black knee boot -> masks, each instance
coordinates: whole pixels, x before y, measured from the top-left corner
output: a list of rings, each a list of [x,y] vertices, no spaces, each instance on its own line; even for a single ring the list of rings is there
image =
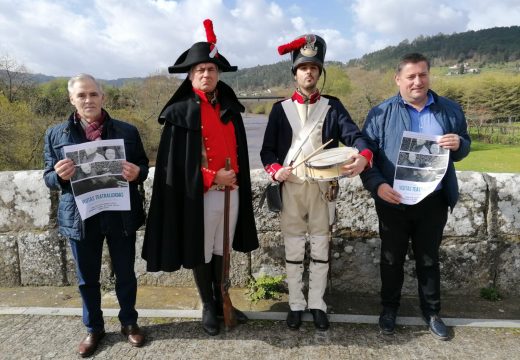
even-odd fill
[[[204,331],[208,334],[213,336],[218,334],[220,329],[219,326],[219,322],[217,318],[216,307],[213,291],[213,280],[211,263],[200,265],[193,270],[194,277],[203,306],[202,317],[202,323]]]
[[[213,281],[214,297],[216,301],[217,314],[219,317],[223,317],[223,302],[221,288],[222,278],[223,256],[218,256],[213,254],[211,262],[213,269]],[[236,319],[238,323],[243,324],[247,322],[248,320],[247,316],[242,312],[234,307],[233,308]]]

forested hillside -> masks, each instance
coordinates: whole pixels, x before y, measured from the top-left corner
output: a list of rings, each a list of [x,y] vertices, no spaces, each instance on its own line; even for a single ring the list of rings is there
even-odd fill
[[[232,86],[233,86],[237,93],[248,93],[255,92],[259,93],[263,90],[292,87],[294,80],[291,71],[291,62],[288,60],[268,65],[260,65],[250,68],[240,69],[236,72],[226,73],[222,73],[221,79]],[[335,65],[341,65],[341,63],[333,62],[326,62],[326,66]]]
[[[384,49],[365,55],[360,59],[348,61],[348,66],[361,66],[369,70],[392,67],[402,55],[412,52],[421,52],[430,58],[434,66],[441,66],[470,61],[480,67],[493,63],[502,63],[520,60],[520,26],[512,26],[510,27],[500,27],[454,34],[450,35],[440,34],[433,36],[421,36],[411,41],[405,40],[396,46],[390,46]]]

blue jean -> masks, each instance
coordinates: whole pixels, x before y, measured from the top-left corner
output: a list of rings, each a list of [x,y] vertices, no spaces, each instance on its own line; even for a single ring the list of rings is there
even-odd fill
[[[124,234],[121,218],[117,213],[100,213],[84,221],[85,231],[85,238],[79,241],[69,240],[72,252],[76,265],[76,271],[79,288],[83,303],[83,322],[89,332],[100,332],[105,328],[101,306],[100,278],[103,244],[106,237],[110,256],[116,280],[115,290],[120,307],[119,320],[123,326],[136,324],[138,315],[135,309],[137,282],[134,269],[136,233]]]

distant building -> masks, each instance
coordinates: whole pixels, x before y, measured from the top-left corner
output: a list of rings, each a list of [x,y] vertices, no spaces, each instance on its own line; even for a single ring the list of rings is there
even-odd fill
[[[476,68],[469,68],[469,63],[460,63],[447,67],[450,71],[445,75],[450,76],[454,75],[471,74],[478,74],[480,73],[480,69]]]

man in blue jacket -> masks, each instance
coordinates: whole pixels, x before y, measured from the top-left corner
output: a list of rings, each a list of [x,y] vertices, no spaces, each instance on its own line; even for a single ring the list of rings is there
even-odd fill
[[[370,191],[374,199],[379,221],[379,231],[382,242],[380,263],[382,312],[379,319],[379,325],[383,333],[389,335],[394,333],[396,316],[400,303],[400,298],[404,275],[403,268],[410,238],[415,257],[420,303],[423,317],[429,326],[431,333],[440,340],[448,340],[447,328],[439,316],[440,308],[440,285],[439,250],[449,208],[453,209],[458,199],[458,185],[453,162],[461,160],[469,154],[471,141],[467,131],[467,125],[464,114],[460,106],[452,100],[439,96],[429,89],[429,76],[430,64],[427,58],[420,54],[414,53],[404,56],[398,64],[395,80],[399,90],[398,94],[371,109],[368,115],[362,132],[378,145],[378,151],[375,155],[373,167],[361,175],[365,188]],[[403,131],[410,131],[432,135],[439,135],[438,145],[450,151],[448,167],[443,179],[434,191],[416,205],[401,205],[401,195],[392,187]]]
[[[105,334],[101,307],[100,276],[103,242],[106,237],[116,279],[116,294],[121,308],[119,315],[121,330],[132,346],[140,347],[144,341],[144,336],[137,324],[138,313],[135,309],[137,283],[134,270],[136,231],[144,222],[144,214],[141,197],[137,188],[148,176],[148,159],[145,153],[138,130],[130,124],[114,119],[102,108],[104,97],[101,86],[91,75],[81,74],[70,79],[68,83],[69,98],[76,110],[67,121],[48,129],[45,135],[44,157],[45,161],[44,179],[47,186],[51,189],[61,191],[58,212],[59,233],[68,238],[75,262],[79,288],[83,303],[83,321],[89,334],[80,342],[78,352],[83,358],[92,355]],[[79,165],[74,163],[72,159],[65,158],[63,147],[102,139],[124,139],[126,159],[123,163],[122,177],[129,182],[131,211],[104,211],[82,221],[74,199],[70,181]]]

